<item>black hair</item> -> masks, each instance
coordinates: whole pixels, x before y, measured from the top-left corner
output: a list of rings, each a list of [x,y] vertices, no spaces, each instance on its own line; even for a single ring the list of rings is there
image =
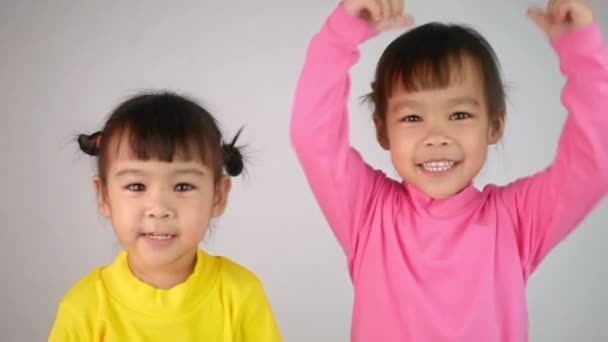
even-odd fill
[[[477,31],[465,25],[437,23],[433,22],[415,28],[403,34],[390,43],[381,56],[377,66],[371,93],[367,94],[365,98],[371,101],[374,107],[374,114],[384,121],[387,111],[388,100],[391,95],[396,84],[401,81],[406,91],[413,91],[448,87],[452,79],[454,68],[461,68],[464,58],[471,58],[478,68],[483,79],[483,85],[490,121],[494,124],[503,119],[506,109],[505,92],[500,70],[499,62],[494,50],[486,39]]]
[[[242,129],[238,131],[234,138],[229,142],[225,142],[216,119],[193,99],[167,91],[157,93],[149,92],[141,93],[126,100],[115,108],[100,131],[90,134],[80,134],[76,140],[82,152],[98,158],[98,173],[104,185],[106,181],[110,146],[115,146],[118,151],[119,144],[109,144],[113,140],[126,138],[132,151],[137,158],[143,160],[155,159],[167,162],[172,162],[178,156],[187,160],[198,159],[213,170],[216,182],[220,180],[224,170],[230,176],[238,176],[244,169],[243,155],[236,143]]]

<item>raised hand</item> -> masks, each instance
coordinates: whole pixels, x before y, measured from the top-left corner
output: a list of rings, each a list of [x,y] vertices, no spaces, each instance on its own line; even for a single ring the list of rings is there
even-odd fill
[[[344,0],[343,3],[344,8],[349,15],[363,19],[373,26],[376,31],[380,32],[412,26],[414,22],[413,18],[404,14],[405,0]]]
[[[592,8],[588,0],[550,0],[545,10],[536,6],[531,6],[528,10],[528,15],[532,21],[536,23],[547,35],[551,39],[556,38],[567,32],[584,28],[594,24],[594,17]]]

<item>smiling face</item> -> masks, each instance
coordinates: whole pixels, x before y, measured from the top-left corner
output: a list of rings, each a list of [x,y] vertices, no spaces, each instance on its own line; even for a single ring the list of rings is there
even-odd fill
[[[379,142],[386,149],[390,151],[392,161],[399,175],[408,183],[435,199],[442,199],[453,195],[470,185],[483,166],[486,158],[488,145],[496,143],[502,135],[502,120],[498,125],[491,122],[484,91],[482,75],[471,58],[463,56],[458,68],[451,70],[449,84],[445,87],[407,92],[401,82],[395,82],[392,93],[387,102],[387,109],[384,118],[374,116]]]
[[[230,178],[222,177],[218,183],[212,170],[196,159],[186,160],[178,156],[171,162],[152,160],[141,160],[135,157],[127,143],[121,143],[114,157],[110,155],[105,185],[96,177],[94,181],[97,194],[98,206],[102,215],[111,220],[114,231],[119,241],[128,252],[130,263],[144,269],[152,269],[178,263],[182,260],[190,259],[195,255],[199,244],[205,236],[210,220],[222,214],[230,186]]]

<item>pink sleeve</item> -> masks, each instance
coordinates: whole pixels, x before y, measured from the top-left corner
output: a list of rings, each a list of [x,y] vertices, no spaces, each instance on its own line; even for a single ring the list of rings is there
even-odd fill
[[[538,174],[513,182],[502,189],[503,198],[513,214],[525,275],[530,275],[548,253],[582,222],[585,218],[604,197],[608,190],[608,65],[605,47],[598,26],[594,26],[567,34],[552,43],[559,57],[561,69],[567,80],[562,94],[562,101],[569,114],[560,138],[555,158],[551,165]]]
[[[312,39],[308,48],[304,65],[297,85],[292,113],[290,132],[292,144],[314,195],[337,239],[348,256],[353,255],[359,231],[373,211],[373,198],[378,196],[378,187],[387,180],[381,173],[371,169],[362,159],[358,152],[350,147],[347,105],[350,88],[349,70],[359,59],[358,45],[375,35],[372,29],[363,21],[349,16],[340,5],[327,20],[324,26]]]

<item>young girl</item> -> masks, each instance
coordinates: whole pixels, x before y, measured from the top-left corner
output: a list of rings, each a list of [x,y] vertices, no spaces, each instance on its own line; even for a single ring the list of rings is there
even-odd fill
[[[375,110],[373,115],[379,144],[390,153],[394,167],[404,182],[394,181],[367,165],[349,144],[347,99],[350,89],[349,69],[359,58],[358,46],[382,31],[413,24],[412,18],[403,16],[403,0],[344,0],[312,39],[297,88],[291,126],[291,140],[316,199],[346,255],[355,293],[351,335],[353,341],[527,341],[528,327],[525,288],[527,280],[550,250],[566,237],[605,196],[608,187],[608,70],[605,46],[587,1],[551,0],[546,11],[531,8],[529,15],[546,33],[561,62],[561,69],[567,79],[562,100],[569,113],[553,163],[541,172],[504,186],[489,185],[479,192],[471,183],[485,162],[488,146],[500,141],[506,109],[501,77],[491,46],[475,31],[462,26],[433,23],[415,28],[394,40],[380,58],[370,96]]]
[[[112,264],[95,269],[71,288],[60,303],[56,320],[48,341],[282,341],[261,283],[253,273],[226,258],[209,255],[197,247],[205,236],[210,219],[221,215],[225,208],[231,184],[230,176],[238,176],[243,168],[242,156],[235,144],[236,137],[228,144],[222,143],[222,135],[212,115],[191,100],[172,93],[146,93],[134,97],[121,104],[112,114],[101,131],[90,135],[81,135],[78,140],[81,150],[98,158],[98,175],[93,179],[100,213],[111,220],[115,234],[124,248]]]

